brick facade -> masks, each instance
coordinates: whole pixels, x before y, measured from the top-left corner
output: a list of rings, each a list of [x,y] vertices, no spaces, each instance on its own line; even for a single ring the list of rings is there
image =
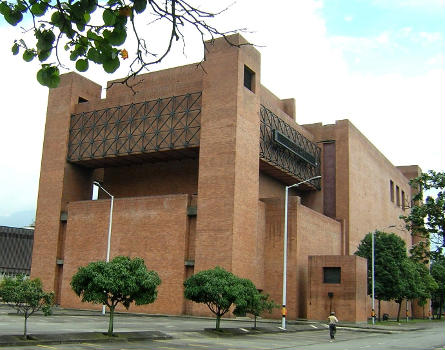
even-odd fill
[[[99,181],[115,198],[110,257],[118,255],[139,256],[145,259],[148,268],[157,270],[162,280],[157,301],[152,306],[133,307],[129,310],[154,313],[208,315],[206,308],[184,300],[182,282],[193,273],[219,265],[242,277],[249,278],[277,302],[281,303],[283,264],[284,187],[318,175],[323,177],[290,190],[288,234],[287,305],[289,318],[325,318],[326,302],[307,303],[315,294],[325,292],[325,286],[314,283],[310,256],[334,257],[339,265],[351,260],[351,268],[344,269],[349,285],[335,293],[336,305],[347,305],[353,295],[359,296],[353,306],[341,307],[344,313],[354,309],[350,321],[363,321],[369,313],[369,302],[362,295],[366,277],[366,266],[352,255],[361,239],[367,232],[400,223],[398,216],[404,211],[399,201],[390,201],[389,184],[391,180],[408,201],[412,196],[407,182],[419,168],[395,168],[347,119],[332,125],[298,125],[295,119],[295,99],[280,99],[261,85],[261,58],[259,52],[238,35],[230,36],[232,46],[222,39],[206,43],[206,58],[201,66],[191,65],[140,75],[135,95],[123,85],[116,84],[109,88],[105,99],[100,99],[101,87],[74,73],[62,75],[60,87],[50,90],[41,170],[32,271],[32,276],[41,278],[46,288],[56,290],[57,302],[66,307],[94,308],[98,306],[82,304],[70,289],[69,282],[78,267],[105,257],[110,199],[100,191],[99,200],[91,201],[93,181]],[[410,246],[409,233],[398,232]],[[347,293],[346,288],[354,288],[356,294]],[[278,309],[272,316],[280,317]]]

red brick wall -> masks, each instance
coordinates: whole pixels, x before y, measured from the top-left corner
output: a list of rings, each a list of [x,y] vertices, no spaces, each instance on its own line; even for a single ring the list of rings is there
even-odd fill
[[[334,311],[337,317],[340,321],[359,322],[366,322],[367,316],[367,293],[366,260],[356,256],[326,256],[310,256],[308,260],[309,262],[309,295],[307,300],[308,306],[308,319],[319,320],[326,320],[330,311]],[[341,283],[337,284],[323,283],[323,267],[341,267]],[[329,292],[333,293],[332,300],[328,295]]]
[[[92,173],[89,169],[81,169],[66,162],[68,135],[70,116],[76,105],[80,96],[89,99],[98,99],[102,87],[72,72],[62,76],[59,88],[49,90],[47,113],[38,196],[31,275],[33,278],[38,277],[42,280],[44,288],[48,290],[57,290],[59,283],[58,277],[59,275],[56,263],[56,258],[63,258],[63,252],[61,246],[63,228],[60,219],[61,211],[65,211],[66,203],[72,200],[88,199],[91,195],[91,188],[90,184]]]
[[[312,254],[340,254],[341,244],[341,227],[340,223],[306,207],[300,204],[298,197],[289,197],[288,227],[288,249],[287,272],[287,306],[289,319],[302,318],[306,317],[307,275],[307,257]],[[265,292],[270,294],[275,303],[282,304],[283,251],[284,213],[284,199],[263,199],[266,206],[266,223],[264,265]],[[275,309],[274,316],[279,317],[280,311]]]
[[[188,195],[171,195],[169,196],[160,196],[116,199],[114,203],[110,259],[118,255],[143,258],[148,268],[155,271],[159,274],[162,281],[156,302],[148,306],[132,306],[130,311],[137,312],[176,314],[182,314],[184,307],[183,289],[182,284],[185,278],[185,270],[184,263],[186,255],[187,209]],[[79,298],[73,293],[69,284],[72,276],[78,268],[96,260],[104,260],[106,256],[110,200],[105,200],[91,201],[71,202],[68,207],[68,218],[61,305],[64,307],[101,309],[100,306],[81,303]]]

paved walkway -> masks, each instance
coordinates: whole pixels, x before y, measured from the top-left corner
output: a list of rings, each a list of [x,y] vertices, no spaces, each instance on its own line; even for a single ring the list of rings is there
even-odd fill
[[[28,340],[23,339],[23,331],[24,317],[14,314],[12,309],[2,305],[0,309],[0,346],[17,346],[43,344],[78,343],[85,342],[135,341],[169,339],[182,332],[204,332],[209,335],[228,336],[247,334],[310,331],[325,331],[327,327],[325,323],[302,321],[288,321],[286,330],[280,329],[281,321],[262,319],[257,322],[257,329],[253,329],[253,321],[248,318],[225,319],[221,321],[221,332],[213,330],[215,323],[215,318],[183,316],[150,315],[142,314],[118,313],[115,316],[114,328],[115,336],[109,337],[103,333],[108,329],[108,315],[102,316],[99,311],[91,311],[54,308],[53,315],[46,317],[40,314],[32,316],[28,319],[28,327],[30,336]],[[365,324],[352,324],[342,323],[337,327],[354,331],[388,333],[424,329],[428,324],[397,325],[389,326],[373,326]]]

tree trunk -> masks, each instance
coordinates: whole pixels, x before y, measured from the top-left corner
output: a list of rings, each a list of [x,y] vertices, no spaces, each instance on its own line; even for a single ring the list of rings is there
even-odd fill
[[[110,306],[110,313],[109,324],[108,331],[107,335],[110,336],[114,335],[113,334],[113,328],[114,314],[115,306]]]
[[[27,322],[29,315],[28,317],[28,313],[29,312],[25,311],[25,315],[24,328],[24,339],[26,340],[28,336],[27,331]]]
[[[401,310],[402,300],[401,301],[397,301],[398,305],[399,305],[398,308],[397,318],[397,322],[399,322],[400,318],[400,314]]]
[[[217,314],[216,317],[216,330],[219,330],[220,328],[220,323],[221,315]]]
[[[254,327],[256,330],[257,326],[257,317],[258,316],[254,315]]]

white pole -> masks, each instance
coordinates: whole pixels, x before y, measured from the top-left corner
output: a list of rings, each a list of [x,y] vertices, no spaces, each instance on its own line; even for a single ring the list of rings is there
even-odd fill
[[[285,187],[285,204],[284,227],[284,236],[283,259],[283,280],[282,303],[282,320],[281,329],[286,330],[286,316],[287,312],[286,307],[286,300],[287,278],[287,257],[288,223],[288,189],[290,188],[299,186],[299,185],[310,181],[316,179],[321,178],[321,176],[317,176],[310,178],[301,182]]]
[[[285,204],[284,227],[284,236],[283,259],[283,276],[282,311],[282,323],[281,328],[286,330],[286,300],[287,278],[287,241],[288,227],[287,229],[288,221],[288,190],[290,186],[285,186]]]
[[[109,262],[110,252],[111,239],[112,227],[112,216],[113,210],[114,196],[111,195],[111,200],[109,217],[109,221],[108,236],[107,249],[106,262]]]
[[[374,255],[375,252],[374,247],[374,238],[375,232],[372,232],[372,238],[371,242],[372,242],[371,246],[372,256],[372,312],[372,323],[374,326],[375,322],[375,299],[374,290],[375,286],[374,273],[374,264],[375,266]]]
[[[110,206],[109,220],[108,231],[107,247],[106,256],[106,262],[109,262],[110,254],[111,241],[112,225],[112,217],[114,201],[114,196],[109,193],[108,191],[104,189],[100,183],[94,180],[93,184],[97,186],[101,189],[108,195],[109,195],[111,199]],[[102,308],[102,315],[105,315],[105,305],[103,305]]]

